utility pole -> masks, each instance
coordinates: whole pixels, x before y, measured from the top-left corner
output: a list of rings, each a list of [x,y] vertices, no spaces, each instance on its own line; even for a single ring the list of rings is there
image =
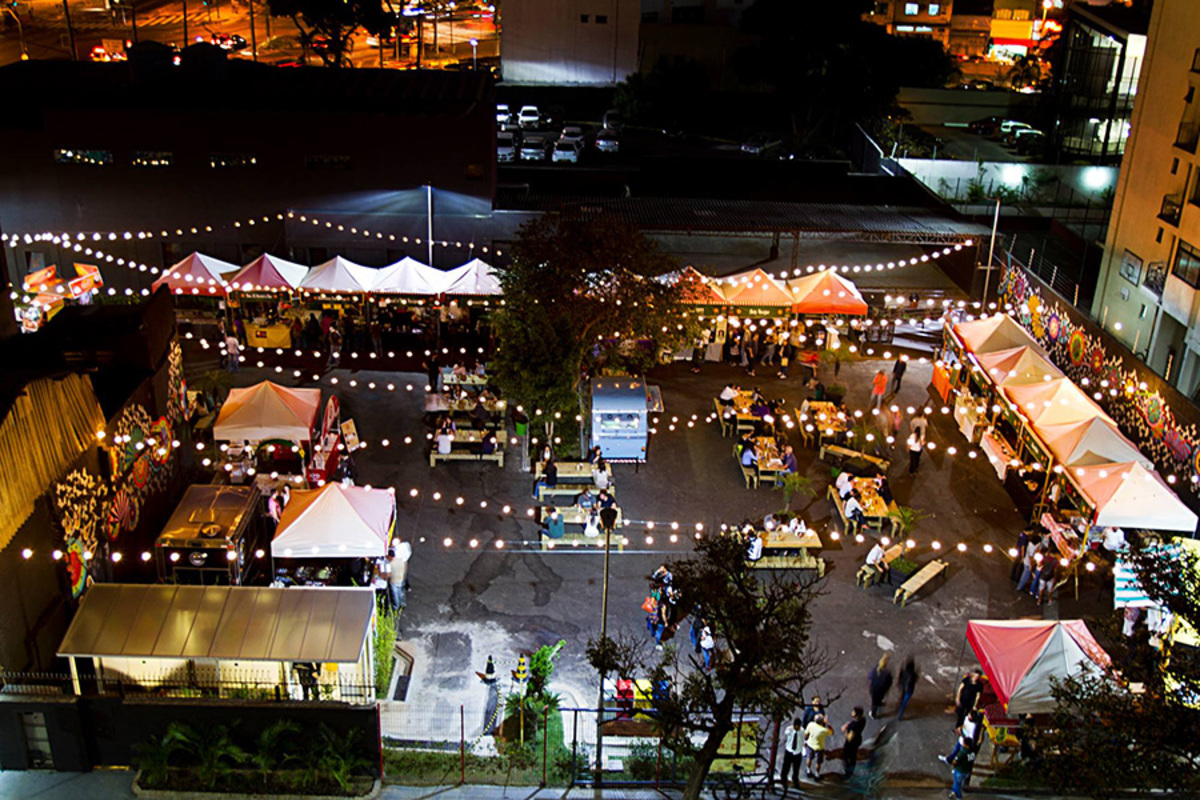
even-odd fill
[[[986,315],[987,307],[987,298],[990,279],[990,273],[993,268],[993,259],[1001,206],[1001,199],[997,198],[993,225],[989,247],[989,255],[987,264],[985,270],[985,278],[981,306],[981,315]]]
[[[247,0],[249,14],[250,34],[252,54],[252,60],[257,62],[257,50],[255,24],[254,13],[254,0]]]
[[[76,43],[75,34],[70,15],[68,0],[62,0],[62,4],[64,13],[64,17],[68,33],[71,60],[78,60],[78,55],[76,51]]]
[[[427,264],[432,267],[433,265],[433,250],[434,246],[433,239],[433,194],[431,184],[426,184],[427,206],[427,253],[428,255]]]
[[[605,537],[604,565],[603,572],[601,620],[599,641],[603,647],[606,643],[608,594],[609,586],[611,542],[614,525],[608,524],[611,520],[601,519]],[[594,785],[598,788],[603,786],[603,753],[604,687],[606,673],[602,670],[600,674],[600,685],[597,709],[596,752],[596,768]]]

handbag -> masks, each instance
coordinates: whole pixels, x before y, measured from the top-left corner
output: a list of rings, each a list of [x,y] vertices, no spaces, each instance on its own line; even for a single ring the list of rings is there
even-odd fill
[[[658,599],[651,595],[645,598],[641,606],[642,610],[649,614],[656,614],[658,609]]]

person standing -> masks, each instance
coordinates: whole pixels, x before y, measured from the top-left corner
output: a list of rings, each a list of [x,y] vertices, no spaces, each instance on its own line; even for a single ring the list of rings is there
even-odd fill
[[[884,703],[893,683],[893,675],[889,667],[889,655],[884,653],[876,666],[869,672],[870,715],[871,719],[877,719],[880,709]]]
[[[238,372],[240,355],[240,346],[236,337],[231,334],[227,334],[224,340],[227,358],[227,367],[229,372],[234,373]]]
[[[704,624],[700,631],[699,638],[699,643],[703,659],[703,667],[706,672],[712,670],[712,658],[715,647],[715,641],[712,633],[711,628],[708,624]]]
[[[696,374],[700,373],[702,364],[704,360],[707,348],[707,338],[706,334],[702,332],[695,340],[693,345],[692,360],[692,372]]]
[[[967,713],[975,708],[983,690],[983,675],[982,670],[976,669],[964,676],[960,683],[956,695],[956,716],[955,729],[961,729]]]
[[[905,710],[915,690],[919,676],[914,659],[910,654],[905,660],[898,677],[898,687],[901,694],[901,698],[898,709],[897,720],[902,719]]]
[[[924,443],[916,433],[910,435],[907,443],[909,455],[909,468],[908,473],[910,476],[915,475],[918,469],[924,447]]]
[[[780,776],[784,793],[787,792],[790,777],[793,784],[799,785],[799,770],[803,760],[804,740],[804,732],[801,718],[796,716],[791,727],[786,730],[784,740],[783,764]]]
[[[1010,572],[1010,581],[1017,583],[1022,575],[1024,564],[1024,555],[1030,539],[1031,531],[1027,526],[1019,535],[1016,544],[1015,550],[1016,554]]]
[[[807,753],[805,764],[805,774],[811,779],[820,780],[820,771],[824,761],[826,742],[828,738],[833,732],[829,726],[823,714],[818,714],[808,725],[805,729],[805,745]]]
[[[1036,598],[1039,605],[1048,605],[1053,603],[1053,590],[1056,582],[1058,562],[1052,557],[1045,557],[1041,565],[1037,578],[1037,587]]]
[[[1022,592],[1028,588],[1031,594],[1036,596],[1036,592],[1038,584],[1037,576],[1044,557],[1041,537],[1035,536],[1031,537],[1026,547],[1023,562],[1023,571],[1017,586],[1017,591]]]
[[[871,409],[876,412],[882,408],[884,398],[888,385],[888,378],[883,370],[878,370],[872,381],[871,400]]]
[[[894,387],[891,394],[898,394],[902,384],[902,380],[907,368],[907,357],[902,355],[897,357],[892,372],[892,378]]]
[[[917,408],[909,423],[910,433],[918,438],[919,442],[923,445],[927,442],[927,432],[928,422],[924,408]]]
[[[863,708],[857,706],[852,709],[851,719],[842,726],[842,732],[844,737],[843,752],[844,775],[848,778],[853,774],[857,761],[858,751],[862,742],[866,722]]]
[[[402,611],[406,605],[408,561],[411,557],[411,544],[398,540],[389,548],[385,569],[388,585],[388,595],[391,606],[394,611]]]
[[[978,751],[978,746],[968,746],[962,748],[951,763],[952,771],[952,787],[949,796],[958,800],[962,800],[965,787],[968,783],[972,773]]]

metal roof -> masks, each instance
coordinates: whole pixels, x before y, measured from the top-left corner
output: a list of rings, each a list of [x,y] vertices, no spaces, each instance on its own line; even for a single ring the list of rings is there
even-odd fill
[[[243,523],[254,514],[259,493],[254,486],[237,486],[198,484],[188,487],[183,497],[160,534],[156,543],[164,546],[186,544],[191,540],[200,539],[206,542],[219,542],[223,547],[239,535]]]
[[[374,592],[370,589],[293,588],[96,584],[86,594],[59,648],[58,656],[284,661],[354,663],[360,658],[374,611]]]

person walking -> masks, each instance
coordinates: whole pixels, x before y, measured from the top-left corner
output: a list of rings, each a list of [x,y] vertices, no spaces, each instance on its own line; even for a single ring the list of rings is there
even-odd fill
[[[962,747],[951,764],[952,772],[952,785],[949,796],[958,800],[962,800],[964,791],[970,779],[978,751],[978,746]]]
[[[913,433],[908,438],[907,444],[909,455],[909,468],[908,473],[910,476],[915,475],[918,469],[924,447],[924,443],[917,434]]]
[[[236,337],[231,334],[226,336],[224,341],[227,359],[227,370],[232,373],[237,373],[239,369],[240,350],[240,346]]]
[[[805,744],[806,750],[805,773],[810,779],[821,780],[820,771],[824,761],[826,742],[828,738],[833,732],[823,714],[819,714],[808,725],[805,729]]]
[[[1032,532],[1030,528],[1026,527],[1019,535],[1014,549],[1016,554],[1010,572],[1010,581],[1016,583],[1019,581],[1023,571],[1024,563],[1024,554],[1030,539]]]
[[[848,778],[853,774],[857,761],[858,751],[862,742],[866,721],[863,708],[857,706],[852,709],[851,719],[842,726],[842,732],[844,737],[843,754],[844,775]]]
[[[907,368],[907,356],[902,355],[897,357],[892,372],[893,387],[890,391],[894,395],[899,393],[902,384],[902,380]]]
[[[918,407],[909,422],[910,434],[916,436],[922,445],[926,444],[928,423],[925,410]]]
[[[883,705],[893,683],[893,675],[889,667],[889,655],[885,652],[879,660],[878,664],[869,672],[870,715],[871,719],[877,719],[880,709]]]
[[[905,710],[915,691],[919,675],[914,659],[911,655],[906,658],[898,677],[898,686],[901,696],[896,720],[902,719]]]
[[[878,370],[872,381],[871,400],[871,409],[876,412],[882,408],[884,398],[888,385],[888,380],[887,376],[883,370]]]
[[[799,785],[799,770],[803,760],[804,742],[805,737],[801,718],[796,716],[791,727],[785,731],[783,762],[780,776],[784,793],[788,791],[789,775],[793,784]]]

